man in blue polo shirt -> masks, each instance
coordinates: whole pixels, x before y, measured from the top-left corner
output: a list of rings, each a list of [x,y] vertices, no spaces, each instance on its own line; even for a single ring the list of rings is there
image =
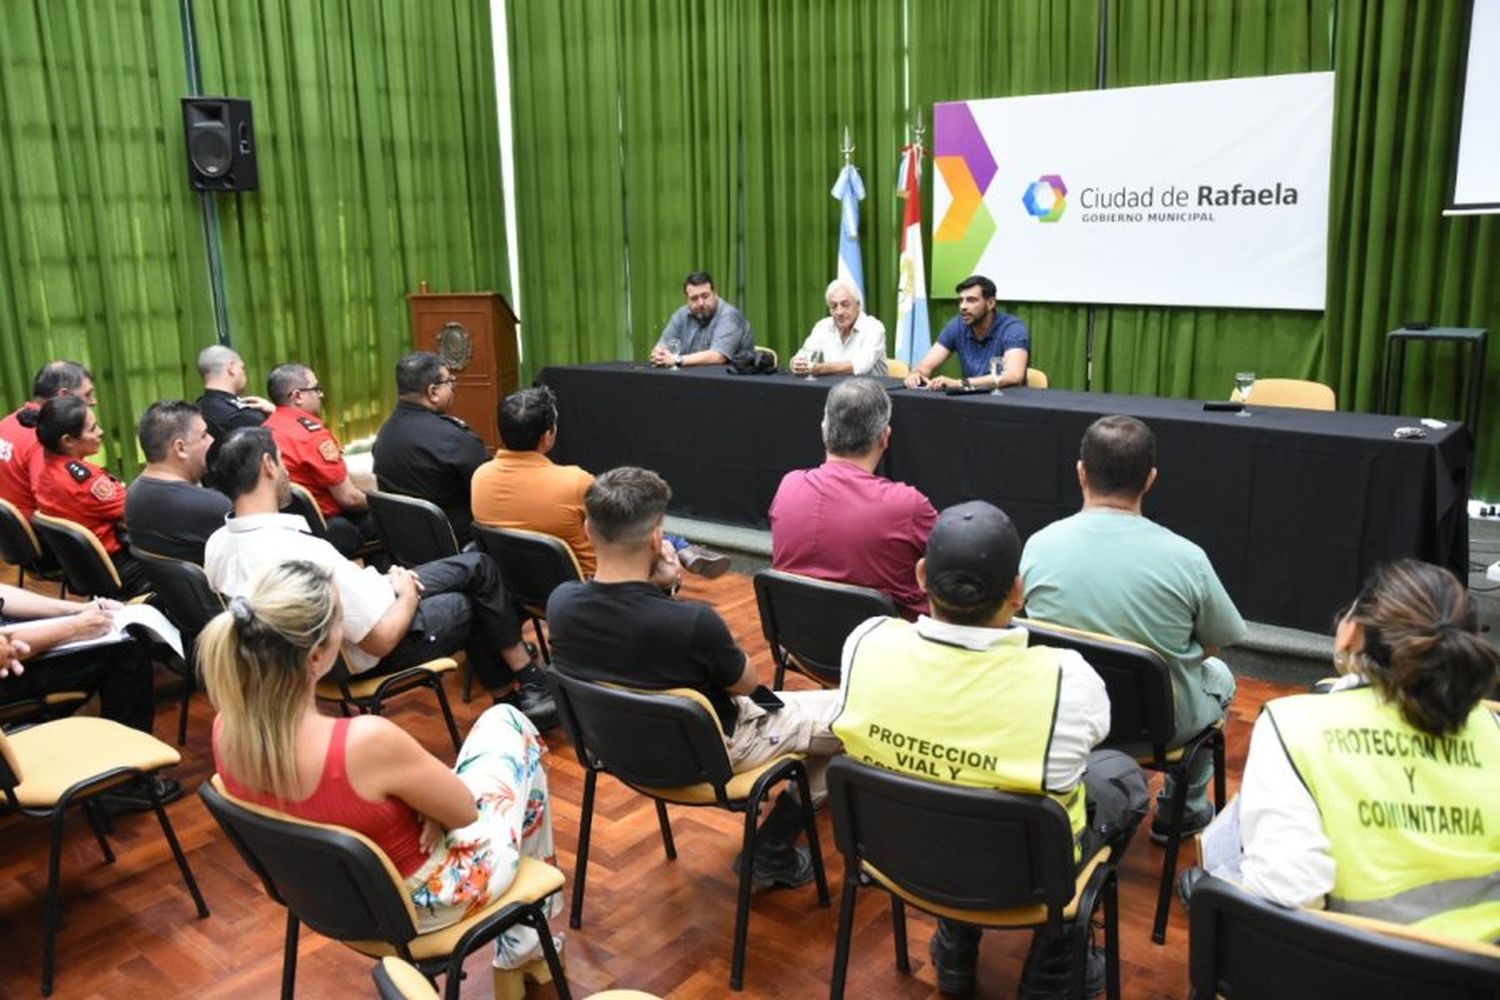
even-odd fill
[[[995,284],[985,276],[973,275],[958,283],[959,313],[944,328],[937,341],[906,378],[906,385],[911,388],[945,389],[951,387],[995,388],[997,380],[991,373],[991,358],[1000,358],[1004,364],[997,381],[1000,387],[1024,384],[1029,357],[1029,333],[1024,321],[997,308]],[[960,356],[961,379],[932,375],[955,352]]]

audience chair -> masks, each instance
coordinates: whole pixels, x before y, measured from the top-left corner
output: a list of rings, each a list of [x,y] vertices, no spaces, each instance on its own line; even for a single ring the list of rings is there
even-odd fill
[[[9,728],[66,717],[90,699],[87,691],[60,691],[49,693],[39,698],[22,699],[0,704],[0,729]],[[46,663],[44,658],[27,661],[28,667],[35,663]]]
[[[125,599],[124,586],[109,555],[95,534],[76,522],[39,511],[33,514],[32,523],[43,544],[55,557],[61,569],[67,588],[77,595]]]
[[[733,773],[717,717],[703,694],[689,690],[641,691],[576,680],[557,667],[544,673],[585,775],[570,923],[577,930],[581,925],[597,775],[605,771],[636,791],[654,800],[667,860],[677,857],[665,804],[719,807],[745,816],[730,978],[731,990],[740,990],[743,982],[758,810],[777,782],[794,782],[800,796],[820,905],[830,904],[803,754],[784,754],[744,773]]]
[[[1165,849],[1152,935],[1153,943],[1164,944],[1181,842],[1181,829],[1186,807],[1187,775],[1201,752],[1212,753],[1215,807],[1221,811],[1226,801],[1224,735],[1222,721],[1208,727],[1181,745],[1172,746],[1174,705],[1170,668],[1161,656],[1146,646],[1096,633],[1017,618],[1014,623],[1028,629],[1030,644],[1075,649],[1104,680],[1111,705],[1111,729],[1101,748],[1117,749],[1131,755],[1142,767],[1167,774],[1174,781],[1174,794],[1169,803],[1170,831]]]
[[[456,750],[461,749],[461,739],[443,683],[443,675],[458,668],[457,660],[447,657],[441,657],[393,672],[371,676],[350,673],[342,655],[336,660],[333,669],[315,684],[315,694],[317,698],[337,703],[345,717],[352,713],[380,715],[385,701],[389,698],[417,688],[427,688],[433,692]]]
[[[449,521],[441,509],[428,500],[376,491],[365,494],[391,556],[400,566],[413,567],[458,554],[460,550]]]
[[[895,359],[886,358],[887,376],[893,378],[905,379],[910,374],[910,367],[907,362]]]
[[[524,624],[530,621],[543,661],[551,663],[550,651],[541,626],[545,620],[547,600],[560,583],[582,580],[583,576],[578,560],[570,547],[558,537],[539,532],[487,525],[475,521],[472,530],[476,543],[497,563],[507,593],[515,604]],[[469,700],[472,674],[466,676],[464,699]]]
[[[1036,368],[1028,367],[1026,371],[1026,387],[1036,389],[1045,389],[1049,388],[1050,382],[1046,373]]]
[[[1043,928],[1072,937],[1072,995],[1081,997],[1091,921],[1096,910],[1102,910],[1106,958],[1106,995],[1113,1000],[1120,998],[1117,874],[1107,846],[1076,863],[1071,825],[1065,809],[1051,798],[944,784],[888,771],[840,756],[833,759],[827,773],[835,838],[846,864],[830,996],[836,1000],[843,997],[861,873],[890,893],[896,964],[901,973],[910,973],[904,907],[909,904],[933,915],[990,928]]]
[[[325,538],[328,526],[327,521],[310,491],[300,484],[293,482],[289,484],[291,489],[291,498],[287,506],[280,512],[302,516],[312,533],[319,538]],[[387,548],[384,539],[362,542],[352,558],[365,559],[373,554],[385,552]]]
[[[464,957],[518,923],[535,928],[540,936],[547,965],[562,1000],[569,1000],[570,994],[541,903],[564,886],[562,871],[538,860],[523,856],[513,884],[503,895],[456,924],[423,934],[417,931],[417,913],[392,862],[375,843],[352,829],[306,821],[273,809],[238,799],[227,791],[220,776],[215,775],[198,789],[206,806],[273,901],[287,909],[281,995],[286,1000],[294,996],[298,937],[302,924],[371,958],[395,956],[416,965],[429,982],[439,972],[446,976],[444,995],[451,1000],[459,997]]]
[[[1427,934],[1409,927],[1345,914],[1288,908],[1260,899],[1228,882],[1209,877],[1198,881],[1191,896],[1189,969],[1191,996],[1197,1000],[1316,1000],[1344,995],[1365,1000],[1491,1000],[1500,995],[1500,947]]]
[[[872,588],[826,581],[776,570],[762,570],[753,577],[762,630],[777,666],[772,688],[781,690],[787,669],[803,674],[825,688],[838,687],[841,677],[841,658],[844,641],[858,625],[873,616],[896,617],[899,613],[890,596]]]
[[[67,586],[60,568],[51,553],[45,549],[30,523],[10,501],[0,498],[0,558],[18,569],[17,586],[24,588],[27,573],[45,581],[62,581],[61,595],[67,597]]]
[[[385,957],[377,964],[372,973],[380,1000],[439,1000],[439,995],[431,983],[411,964],[394,957]],[[660,1000],[655,995],[628,989],[612,989],[590,995],[586,1000]],[[520,996],[502,998],[498,989],[495,1000],[520,1000]],[[496,970],[497,979],[504,970]]]
[[[223,610],[223,601],[209,583],[202,568],[195,564],[159,554],[137,547],[131,547],[132,554],[141,565],[166,611],[183,634],[184,660],[180,671],[175,663],[172,668],[180,673],[183,681],[178,728],[178,746],[185,745],[190,699],[199,688],[195,651],[197,638],[209,621]]]
[[[149,796],[158,821],[201,919],[210,915],[162,803],[154,777],[159,770],[180,763],[178,751],[149,735],[103,718],[77,717],[43,723],[8,735],[0,733],[0,788],[11,811],[50,822],[50,848],[44,922],[44,949],[41,982],[43,995],[51,995],[54,981],[57,936],[62,923],[60,881],[65,819],[70,806],[82,805],[107,864],[116,861],[94,797],[130,782],[139,781]]]
[[[1309,380],[1277,378],[1256,379],[1249,397],[1248,405],[1299,408],[1324,411],[1333,411],[1337,408],[1335,391],[1329,385]],[[1239,390],[1235,389],[1230,397],[1233,402],[1245,402]]]

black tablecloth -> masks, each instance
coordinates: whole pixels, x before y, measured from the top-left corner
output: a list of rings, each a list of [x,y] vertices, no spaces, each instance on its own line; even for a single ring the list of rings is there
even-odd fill
[[[1250,418],[1203,410],[1199,401],[1013,388],[1002,394],[959,397],[902,388],[892,379],[893,434],[882,472],[921,488],[939,509],[973,497],[988,499],[1011,514],[1023,538],[1081,506],[1075,468],[1079,440],[1087,425],[1102,414],[1125,413],[1144,419],[1157,435],[1159,480],[1145,501],[1145,514],[1203,546],[1243,615],[1253,620],[1328,632],[1335,612],[1353,596],[1369,568],[1394,558],[1410,555],[1448,566],[1465,578],[1468,552],[1467,498],[1471,459],[1470,435],[1462,423],[1428,431],[1426,439],[1398,440],[1390,433],[1411,418],[1254,407]],[[559,395],[560,433],[553,459],[598,472],[626,463],[656,469],[673,485],[673,513],[764,528],[769,505],[783,473],[823,461],[819,426],[824,396],[836,379],[730,375],[721,369],[659,370],[628,363],[546,368],[539,377]]]

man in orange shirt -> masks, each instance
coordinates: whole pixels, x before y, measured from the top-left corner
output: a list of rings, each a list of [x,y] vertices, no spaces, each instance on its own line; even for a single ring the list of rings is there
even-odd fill
[[[321,419],[325,394],[313,369],[293,361],[276,367],[267,378],[268,397],[277,407],[264,424],[270,429],[292,481],[308,489],[327,522],[326,539],[345,557],[351,559],[362,543],[375,540],[380,536],[363,491],[351,482],[338,440]]]

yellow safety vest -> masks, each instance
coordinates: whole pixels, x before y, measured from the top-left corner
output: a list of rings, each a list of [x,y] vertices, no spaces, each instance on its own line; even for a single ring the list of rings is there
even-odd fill
[[[1069,812],[1076,847],[1087,822],[1083,782],[1063,791],[1045,788],[1046,766],[1061,682],[1060,649],[1025,646],[1024,634],[981,651],[923,638],[912,623],[890,618],[861,636],[844,679],[844,705],[832,727],[850,757],[895,771],[958,785],[997,788],[1009,792],[1050,795]]]
[[[1407,724],[1394,703],[1383,701],[1375,688],[1362,687],[1327,695],[1302,695],[1279,699],[1265,706],[1289,758],[1318,807],[1336,866],[1335,884],[1326,901],[1330,908],[1475,941],[1500,939],[1500,722],[1480,705],[1452,737],[1432,737]]]

